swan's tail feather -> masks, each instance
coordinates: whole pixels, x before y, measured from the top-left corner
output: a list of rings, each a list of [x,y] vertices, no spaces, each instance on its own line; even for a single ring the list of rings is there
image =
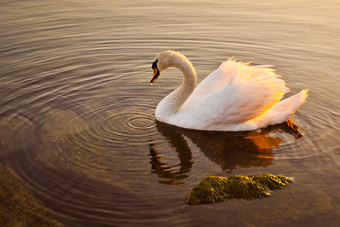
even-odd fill
[[[290,115],[294,114],[306,101],[307,98],[309,94],[309,90],[307,89],[305,89],[303,90],[297,94],[282,101],[285,104],[284,107],[290,107],[291,111]]]
[[[272,108],[262,115],[257,119],[256,120],[259,128],[268,125],[280,124],[286,121],[305,103],[307,98],[309,94],[309,90],[308,89],[304,89],[298,93],[275,104]]]

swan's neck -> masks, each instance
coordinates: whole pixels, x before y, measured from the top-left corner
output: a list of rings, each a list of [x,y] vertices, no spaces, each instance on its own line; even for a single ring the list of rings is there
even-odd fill
[[[167,96],[161,101],[157,107],[156,112],[156,119],[158,114],[158,116],[163,119],[167,116],[174,114],[179,111],[181,107],[193,92],[195,88],[197,79],[195,70],[190,61],[184,56],[180,54],[176,54],[172,59],[172,62],[170,63],[170,67],[175,67],[181,70],[183,74],[184,79],[180,87],[179,87]]]

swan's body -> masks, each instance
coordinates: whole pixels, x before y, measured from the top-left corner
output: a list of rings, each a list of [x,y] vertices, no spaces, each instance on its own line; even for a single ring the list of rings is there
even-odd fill
[[[306,89],[295,95],[281,101],[285,93],[289,91],[284,82],[273,70],[264,66],[252,66],[231,60],[222,63],[220,67],[209,75],[196,87],[196,73],[190,61],[183,55],[174,51],[164,51],[157,56],[153,65],[154,72],[154,76],[150,83],[155,81],[161,72],[170,67],[175,67],[180,69],[183,73],[184,79],[182,85],[164,98],[158,105],[155,112],[156,120],[180,127],[191,129],[217,131],[247,131],[285,122],[306,100],[309,91]]]

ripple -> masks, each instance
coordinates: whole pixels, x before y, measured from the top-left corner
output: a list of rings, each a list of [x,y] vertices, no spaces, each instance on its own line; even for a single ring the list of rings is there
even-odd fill
[[[90,129],[92,136],[96,137],[100,137],[105,140],[110,141],[116,144],[118,143],[121,144],[131,143],[136,144],[149,144],[150,138],[157,133],[155,120],[153,116],[146,113],[142,113],[137,111],[128,111],[126,110],[121,112],[115,113],[110,113],[104,118],[99,120],[96,124],[92,124]]]
[[[26,149],[36,142],[37,133],[37,124],[31,119],[35,116],[29,113],[23,114],[18,113],[14,113],[0,118],[0,158],[7,156],[5,155],[13,154],[17,151],[24,150]]]
[[[131,128],[138,129],[147,129],[155,127],[155,123],[154,118],[147,115],[145,116],[135,116],[128,119],[127,120],[127,125],[131,127]]]
[[[103,124],[103,128],[107,133],[118,134],[116,135],[127,136],[129,132],[130,134],[131,132],[131,136],[142,136],[146,135],[140,130],[145,130],[153,128],[156,126],[154,118],[151,115],[143,114],[136,112],[121,112],[116,114],[108,116],[104,121]]]

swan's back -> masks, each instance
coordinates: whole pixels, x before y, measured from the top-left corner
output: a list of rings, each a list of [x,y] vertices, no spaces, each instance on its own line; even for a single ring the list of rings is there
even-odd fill
[[[285,85],[285,82],[270,68],[266,66],[249,66],[249,64],[242,63],[232,60],[228,60],[201,82],[180,110],[174,117],[172,123],[183,127],[196,129],[211,130],[233,131],[246,130],[254,130],[258,128],[256,119],[258,119],[280,101],[289,90]],[[266,124],[262,118],[261,127]],[[289,115],[284,121],[288,119]]]

